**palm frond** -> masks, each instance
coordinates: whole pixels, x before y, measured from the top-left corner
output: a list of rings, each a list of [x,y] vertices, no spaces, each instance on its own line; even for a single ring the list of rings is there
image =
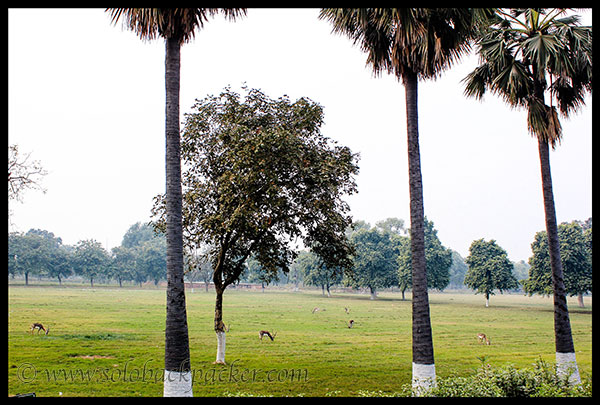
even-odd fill
[[[246,15],[246,9],[242,8],[223,9],[215,8],[107,8],[105,11],[110,12],[112,24],[116,24],[120,20],[124,19],[124,25],[129,29],[135,32],[141,38],[147,40],[152,40],[158,37],[179,39],[181,43],[188,42],[193,39],[196,27],[202,28],[205,22],[211,17],[219,13],[223,13],[227,18],[232,19]]]
[[[531,97],[529,101],[527,122],[529,132],[534,136],[550,144],[553,149],[560,143],[562,136],[562,129],[555,107],[547,106],[539,99],[535,97]]]
[[[563,16],[566,9],[499,9],[493,24],[487,27],[477,41],[478,53],[480,57],[480,66],[463,80],[465,86],[465,95],[480,98],[487,89],[500,96],[512,106],[525,106],[531,108],[528,124],[531,131],[549,139],[554,144],[560,137],[559,125],[553,121],[557,111],[551,107],[553,112],[546,112],[539,103],[531,100],[534,93],[534,81],[538,90],[550,96],[550,106],[555,99],[558,110],[564,117],[584,105],[585,94],[592,91],[592,27],[581,27],[577,16]],[[544,129],[543,125],[551,125],[552,129]]]

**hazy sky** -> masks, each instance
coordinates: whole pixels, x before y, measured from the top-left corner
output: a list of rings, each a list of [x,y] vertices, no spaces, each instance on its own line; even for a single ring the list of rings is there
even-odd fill
[[[10,9],[8,37],[8,119],[9,141],[40,162],[49,174],[42,180],[47,193],[28,191],[23,203],[11,202],[10,231],[49,230],[69,245],[92,237],[109,248],[119,245],[126,230],[137,221],[148,221],[153,197],[165,191],[164,80],[164,41],[143,42],[133,33],[113,24],[104,9]],[[274,99],[286,93],[293,100],[306,96],[324,106],[325,122],[321,132],[360,154],[359,193],[348,198],[354,219],[373,223],[389,217],[402,218],[409,227],[408,176],[404,87],[389,75],[376,78],[365,64],[365,55],[345,37],[331,34],[330,23],[318,20],[318,9],[249,9],[247,17],[233,23],[219,16],[208,22],[191,43],[183,45],[181,60],[181,114],[189,112],[195,99],[218,93],[226,86],[259,88]],[[435,82],[419,82],[419,122],[425,213],[433,221],[443,244],[466,256],[473,239],[496,239],[514,261],[527,260],[535,232],[545,229],[537,142],[528,134],[525,111],[511,109],[490,94],[482,102],[464,98],[461,81],[478,63],[472,54]],[[587,107],[569,120],[562,119],[564,141],[550,156],[558,222],[584,220],[592,215],[592,118],[591,97],[586,98]],[[584,14],[584,24],[591,24],[591,13]]]

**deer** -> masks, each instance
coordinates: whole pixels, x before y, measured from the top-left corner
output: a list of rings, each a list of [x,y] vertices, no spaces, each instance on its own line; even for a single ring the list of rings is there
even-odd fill
[[[38,332],[38,335],[42,329],[45,333],[45,335],[48,335],[49,331],[49,327],[44,328],[44,326],[40,323],[36,323],[38,322],[31,324],[30,331],[32,335],[33,333],[33,332],[36,328]]]
[[[262,342],[262,340],[265,335],[269,337],[272,340],[270,341],[274,341],[275,337],[277,332],[273,332],[272,335],[269,331],[261,330],[259,333],[259,338]]]
[[[483,333],[478,333],[477,338],[480,344],[485,342],[486,345],[490,345],[490,339]]]
[[[351,319],[348,323],[348,328],[352,328],[354,323],[354,320]]]

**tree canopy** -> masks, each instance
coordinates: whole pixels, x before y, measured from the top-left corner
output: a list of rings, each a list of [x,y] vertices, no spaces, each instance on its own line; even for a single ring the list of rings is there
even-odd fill
[[[564,281],[567,292],[571,296],[584,294],[592,291],[592,230],[591,226],[586,230],[576,221],[569,223],[563,223],[558,226],[558,233],[560,244],[560,253],[564,271]],[[552,295],[552,281],[547,236],[545,231],[539,231],[535,236],[531,246],[533,254],[529,260],[530,267],[529,276],[523,283],[524,291],[530,295],[536,294]],[[584,304],[580,298],[580,306]]]
[[[484,239],[474,240],[469,249],[469,255],[465,261],[469,268],[465,276],[464,281],[465,285],[480,293],[484,294],[486,298],[486,306],[489,306],[489,296],[494,294],[494,290],[498,290],[502,293],[503,291],[519,287],[517,280],[512,273],[513,265],[508,258],[506,251],[497,244],[495,240],[485,241]]]
[[[305,97],[291,103],[287,95],[273,100],[259,90],[244,88],[247,94],[243,97],[226,87],[220,95],[197,100],[191,113],[187,114],[182,139],[183,178],[184,192],[183,220],[186,237],[191,244],[207,244],[212,247],[207,251],[216,274],[212,277],[216,287],[224,288],[237,280],[244,269],[246,260],[252,255],[265,271],[276,272],[279,268],[286,272],[296,255],[295,244],[299,238],[329,267],[352,268],[351,249],[344,232],[351,221],[348,204],[341,197],[356,192],[354,177],[358,172],[357,155],[319,133],[323,118],[323,108]],[[153,209],[157,227],[164,227],[164,198],[158,196]]]

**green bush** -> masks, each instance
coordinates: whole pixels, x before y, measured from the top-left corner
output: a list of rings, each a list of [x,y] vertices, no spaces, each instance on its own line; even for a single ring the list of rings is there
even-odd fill
[[[575,386],[569,385],[567,378],[558,378],[555,366],[551,366],[539,359],[531,368],[517,369],[511,365],[495,368],[487,364],[482,365],[473,376],[465,377],[458,377],[438,378],[436,388],[430,394],[437,397],[587,397],[592,395],[591,377],[582,380],[582,384]]]

